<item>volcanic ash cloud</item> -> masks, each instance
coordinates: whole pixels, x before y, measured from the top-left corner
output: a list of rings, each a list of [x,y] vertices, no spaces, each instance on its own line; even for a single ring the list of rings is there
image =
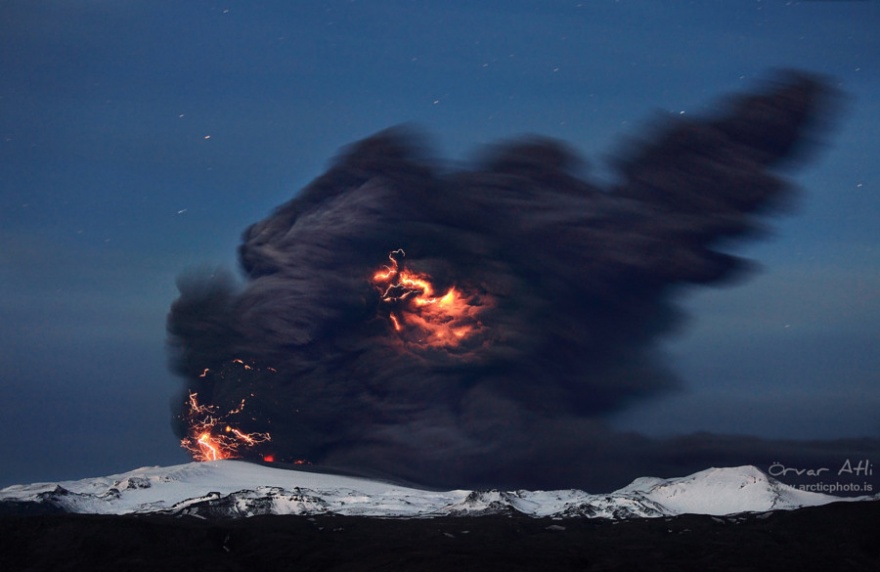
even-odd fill
[[[534,136],[502,143],[485,152],[474,167],[450,173],[429,157],[415,133],[397,127],[348,147],[327,172],[246,232],[238,253],[246,282],[240,287],[227,275],[202,273],[183,275],[168,321],[173,367],[185,382],[173,416],[177,435],[197,459],[238,457],[331,466],[443,486],[481,485],[500,473],[525,485],[571,484],[627,453],[607,450],[610,442],[644,448],[642,438],[620,439],[602,419],[633,402],[659,396],[677,387],[677,381],[656,351],[656,343],[679,323],[672,297],[679,285],[721,283],[737,276],[747,264],[719,248],[761,230],[761,217],[789,201],[793,189],[777,172],[801,154],[830,107],[830,88],[815,77],[788,71],[752,94],[733,98],[714,116],[695,120],[679,118],[655,125],[616,162],[617,182],[603,188],[583,177],[583,162],[563,143]],[[593,456],[591,467],[564,469],[571,455]]]

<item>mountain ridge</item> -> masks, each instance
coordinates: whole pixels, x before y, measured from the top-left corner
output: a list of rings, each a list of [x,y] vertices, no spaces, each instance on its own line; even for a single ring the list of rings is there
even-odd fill
[[[842,497],[799,490],[779,482],[753,466],[710,468],[687,476],[670,478],[642,477],[613,492],[595,495],[578,489],[547,491],[454,490],[432,491],[363,478],[275,468],[241,461],[226,460],[161,467],[144,467],[124,473],[72,481],[15,485],[0,489],[0,512],[17,513],[151,514],[187,515],[206,518],[243,518],[261,515],[340,515],[373,517],[428,518],[443,516],[475,516],[509,513],[534,517],[630,519],[675,516],[684,514],[725,515],[795,509],[841,501],[876,500],[872,497]]]

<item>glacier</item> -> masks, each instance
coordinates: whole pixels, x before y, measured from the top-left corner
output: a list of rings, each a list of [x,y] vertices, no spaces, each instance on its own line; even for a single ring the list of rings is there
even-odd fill
[[[242,518],[260,515],[310,515],[327,514],[392,518],[421,518],[517,513],[533,517],[629,519],[698,514],[718,516],[788,510],[843,501],[874,500],[878,497],[842,497],[799,490],[777,481],[754,466],[707,469],[685,477],[669,478],[642,477],[614,492],[594,495],[581,490],[530,491],[468,490],[429,491],[379,480],[279,468],[233,460],[223,460],[163,467],[146,467],[115,475],[62,482],[15,485],[0,489],[0,507],[23,504],[53,512],[119,515],[157,513],[212,518]]]

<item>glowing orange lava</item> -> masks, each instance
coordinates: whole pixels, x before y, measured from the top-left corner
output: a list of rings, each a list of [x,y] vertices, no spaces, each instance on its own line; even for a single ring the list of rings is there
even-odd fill
[[[442,296],[437,296],[430,276],[403,268],[401,262],[406,254],[401,248],[390,253],[388,257],[391,263],[373,274],[373,281],[379,289],[382,301],[391,306],[389,318],[395,331],[405,335],[408,342],[434,347],[454,347],[473,334],[482,330],[483,324],[476,318],[486,304],[478,295],[450,287]]]
[[[188,450],[195,461],[209,461],[234,458],[240,458],[240,448],[248,448],[271,440],[270,434],[258,432],[246,433],[230,425],[228,419],[242,411],[245,405],[244,398],[237,407],[220,416],[217,406],[199,404],[197,393],[189,392],[185,417],[189,427],[188,435],[181,440],[181,446]]]

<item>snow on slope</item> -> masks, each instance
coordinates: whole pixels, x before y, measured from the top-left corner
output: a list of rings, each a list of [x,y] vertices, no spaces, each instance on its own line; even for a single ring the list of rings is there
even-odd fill
[[[35,501],[51,500],[70,512],[120,514],[140,512],[179,511],[203,501],[236,495],[246,505],[249,498],[274,497],[275,513],[336,512],[342,514],[413,516],[456,500],[456,492],[434,493],[364,479],[274,468],[240,461],[226,460],[202,463],[191,463],[169,467],[147,467],[117,475],[56,483],[11,486],[0,490],[0,500]],[[468,492],[457,493],[464,498]]]
[[[800,491],[779,483],[752,466],[705,470],[686,477],[668,479],[642,478],[613,493],[597,495],[578,490],[542,491],[458,491],[432,492],[366,479],[274,468],[240,461],[225,460],[206,463],[192,463],[168,467],[147,467],[121,474],[66,482],[11,486],[0,490],[0,501],[46,503],[70,512],[112,514],[159,512],[216,517],[245,517],[260,514],[331,514],[385,517],[426,517],[446,515],[476,515],[504,512],[516,512],[531,516],[629,518],[668,516],[687,513],[719,515],[791,509],[853,499]]]
[[[759,512],[797,507],[816,506],[845,499],[838,497],[798,490],[769,477],[753,465],[734,468],[715,468],[704,470],[686,477],[666,479],[641,478],[622,489],[617,493],[641,494],[662,506],[672,514],[699,514],[722,515],[740,512]]]

